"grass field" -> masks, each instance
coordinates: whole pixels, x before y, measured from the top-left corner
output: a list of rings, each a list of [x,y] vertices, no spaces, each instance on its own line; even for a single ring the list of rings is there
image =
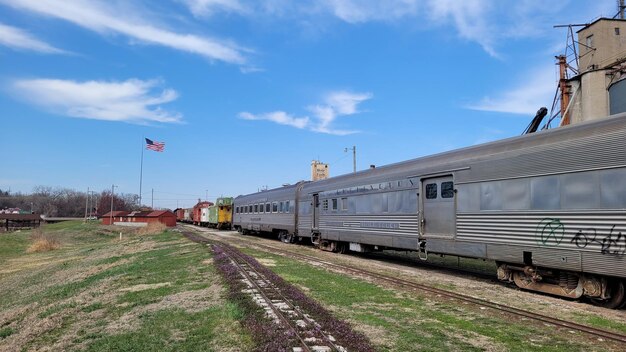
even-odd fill
[[[225,287],[213,264],[213,256],[206,246],[191,242],[173,230],[141,235],[131,229],[117,228],[79,222],[66,222],[44,227],[44,234],[59,243],[59,249],[36,253],[26,251],[35,238],[30,231],[0,235],[0,351],[41,350],[48,351],[71,350],[102,351],[249,351],[255,348],[253,336],[241,326],[244,310],[235,302],[228,301]],[[350,322],[355,329],[367,335],[378,351],[602,351],[621,348],[579,334],[504,316],[497,312],[382,287],[287,258],[252,250],[244,250],[323,305],[340,319]],[[618,329],[622,326],[610,320],[584,315],[576,318],[594,325]],[[122,241],[118,231],[123,231]]]
[[[0,235],[0,351],[36,350],[69,350],[108,351],[112,350],[189,351],[245,351],[252,348],[250,336],[242,330],[238,321],[241,317],[238,307],[224,300],[224,289],[213,267],[211,255],[205,246],[189,242],[177,233],[168,231],[150,235],[138,235],[128,229],[121,229],[124,233],[120,242],[118,230],[80,222],[68,222],[45,226],[44,232],[59,241],[60,249],[38,253],[27,253],[31,235],[29,231]]]

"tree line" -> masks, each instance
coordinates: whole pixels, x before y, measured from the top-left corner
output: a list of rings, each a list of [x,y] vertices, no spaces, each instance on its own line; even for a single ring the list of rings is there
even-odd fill
[[[42,186],[36,186],[31,194],[24,194],[20,192],[13,192],[0,190],[0,210],[11,208],[17,208],[27,212],[32,212],[50,217],[84,217],[87,210],[87,215],[100,216],[110,211],[111,207],[111,190],[104,190],[99,193],[94,192],[90,192],[89,197],[87,193],[66,188]],[[120,210],[131,211],[140,209],[138,195],[121,193],[113,195],[113,206],[114,210]]]

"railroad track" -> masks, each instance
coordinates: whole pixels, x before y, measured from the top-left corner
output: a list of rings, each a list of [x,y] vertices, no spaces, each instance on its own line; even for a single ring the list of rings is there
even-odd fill
[[[294,336],[300,346],[293,347],[294,352],[306,351],[313,352],[338,351],[343,352],[348,350],[338,344],[333,336],[322,330],[320,325],[307,314],[294,304],[261,272],[254,267],[248,258],[228,245],[220,244],[213,244],[220,247],[229,257],[232,263],[238,270],[248,288],[251,295],[257,304],[265,310],[267,315],[288,331],[290,336]],[[211,243],[211,241],[200,235],[186,231],[182,231],[183,235],[192,241],[205,244]]]
[[[388,283],[403,289],[410,289],[416,291],[420,291],[479,306],[489,308],[515,316],[553,325],[557,327],[578,331],[592,336],[626,344],[626,335],[619,333],[596,328],[552,317],[546,315],[508,306],[482,299],[406,280],[381,274],[376,272],[343,264],[341,265],[337,264],[308,255],[294,252],[262,244],[255,243],[254,246],[266,249],[274,253],[301,260],[314,263],[321,264],[325,267],[344,273],[348,272],[355,275],[373,278],[380,281]]]

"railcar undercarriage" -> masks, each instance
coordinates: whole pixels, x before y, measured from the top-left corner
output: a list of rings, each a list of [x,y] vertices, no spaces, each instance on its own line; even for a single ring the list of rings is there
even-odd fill
[[[626,291],[624,281],[620,279],[598,275],[579,273],[557,270],[540,268],[532,266],[525,266],[503,263],[498,263],[497,275],[499,280],[507,282],[511,282],[522,289],[536,291],[574,299],[578,299],[583,297],[588,299],[595,305],[612,309],[618,308],[626,306]]]

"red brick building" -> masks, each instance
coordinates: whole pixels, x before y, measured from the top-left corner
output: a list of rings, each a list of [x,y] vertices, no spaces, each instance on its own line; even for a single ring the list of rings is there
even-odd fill
[[[113,224],[120,223],[131,223],[137,226],[146,226],[150,223],[161,223],[169,227],[173,227],[176,226],[176,215],[172,212],[168,210],[159,210],[155,211],[136,211],[131,213],[123,211],[113,211]],[[102,216],[102,224],[106,225],[110,225],[111,213],[108,213]]]
[[[114,212],[109,212],[103,215],[102,215],[101,219],[103,225],[111,225],[111,217],[114,224],[116,222],[121,222],[125,221],[124,218],[130,213],[127,211],[112,211]]]

